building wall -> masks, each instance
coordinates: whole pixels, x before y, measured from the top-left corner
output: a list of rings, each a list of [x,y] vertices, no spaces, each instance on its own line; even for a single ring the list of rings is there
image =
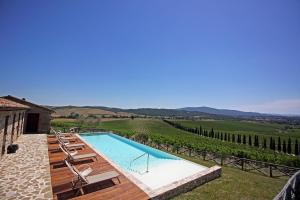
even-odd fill
[[[15,141],[16,141],[19,136],[23,134],[24,121],[25,115],[25,110],[17,110],[15,111],[0,111],[0,160],[2,157],[2,148],[4,140],[4,136],[5,122],[6,116],[9,116],[8,123],[7,133],[6,138],[5,153],[6,155],[7,147],[7,146],[11,144]],[[15,121],[13,124],[14,119],[14,115],[15,117]],[[19,115],[20,113],[20,117],[19,119]]]
[[[38,133],[48,133],[50,132],[50,128],[51,114],[49,111],[42,109],[38,107],[31,106],[30,108],[31,109],[26,112],[25,123],[25,127],[27,123],[27,115],[30,113],[39,113],[39,120],[38,129]],[[26,127],[23,129],[26,130]]]

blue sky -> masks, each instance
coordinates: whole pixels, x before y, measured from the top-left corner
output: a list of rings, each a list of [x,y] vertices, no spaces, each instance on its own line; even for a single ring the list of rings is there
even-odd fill
[[[0,5],[0,67],[1,71],[0,88],[0,96],[9,94],[28,99],[41,104],[56,105],[98,105],[128,108],[145,107],[158,107],[175,108],[187,106],[207,106],[273,113],[300,114],[300,0],[259,0],[243,1],[239,0],[217,1],[213,0],[177,1],[169,0],[139,1],[76,1],[27,1],[1,0]]]

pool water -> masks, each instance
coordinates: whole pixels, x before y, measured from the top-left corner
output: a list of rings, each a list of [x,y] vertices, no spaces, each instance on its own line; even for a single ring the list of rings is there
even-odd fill
[[[207,169],[207,168],[185,160],[170,154],[136,142],[120,136],[110,133],[100,133],[94,134],[80,134],[81,138],[95,149],[100,152],[124,170],[132,175],[144,184],[153,189],[156,189],[163,186],[196,173]]]
[[[148,172],[154,167],[168,161],[170,159],[179,159],[179,158],[156,149],[147,146],[113,134],[108,133],[108,134],[85,135],[81,135],[82,138],[96,149],[104,154],[125,170],[131,170],[135,171],[139,173],[145,173],[147,170],[147,163],[148,165]],[[148,158],[148,153],[149,155],[149,161]]]

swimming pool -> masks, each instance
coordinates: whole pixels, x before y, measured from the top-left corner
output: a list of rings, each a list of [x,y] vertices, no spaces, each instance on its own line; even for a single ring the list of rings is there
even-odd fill
[[[131,175],[149,189],[147,190],[155,190],[178,181],[194,174],[208,170],[209,168],[196,164],[173,155],[136,142],[112,133],[95,133],[91,134],[80,134],[80,137],[94,149],[118,166],[124,172]]]
[[[108,133],[104,134],[81,135],[84,139],[84,140],[90,144],[95,148],[104,154],[125,170],[132,171],[141,174],[146,173],[150,171],[155,167],[163,164],[172,160],[178,160],[179,158],[175,156],[168,154],[164,152],[141,144],[114,134]]]

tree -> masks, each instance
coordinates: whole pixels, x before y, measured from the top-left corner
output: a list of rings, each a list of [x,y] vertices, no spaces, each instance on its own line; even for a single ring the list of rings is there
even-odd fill
[[[225,138],[224,138],[226,142],[227,140],[227,133],[225,133]]]
[[[221,132],[221,139],[223,142],[223,132]]]
[[[200,128],[200,135],[203,135],[203,130],[201,125]]]
[[[232,134],[232,142],[235,143],[235,134]]]
[[[289,154],[291,154],[291,150],[292,152],[291,147],[291,138],[288,139],[287,152]]]
[[[266,138],[264,138],[263,143],[263,148],[266,149],[267,147],[267,143]]]
[[[241,136],[242,135],[238,134],[238,140],[237,138],[239,144],[240,142],[241,144]]]
[[[255,147],[259,147],[259,138],[256,134],[255,137],[254,145]]]
[[[299,151],[298,140],[296,138],[295,143],[295,155],[299,155]]]
[[[243,144],[246,144],[246,137],[247,136],[243,135]]]
[[[277,146],[278,151],[281,152],[281,148],[282,150],[281,145],[281,139],[282,138],[278,137],[278,141]]]
[[[286,142],[287,141],[283,140],[283,145],[282,149],[285,154],[287,151],[286,146]]]
[[[212,127],[211,132],[211,137],[213,137],[214,133],[214,129]]]
[[[250,134],[249,137],[249,141],[248,141],[250,146],[252,146],[252,139]]]
[[[273,149],[273,139],[274,138],[270,137],[270,140],[269,147],[272,151]]]

